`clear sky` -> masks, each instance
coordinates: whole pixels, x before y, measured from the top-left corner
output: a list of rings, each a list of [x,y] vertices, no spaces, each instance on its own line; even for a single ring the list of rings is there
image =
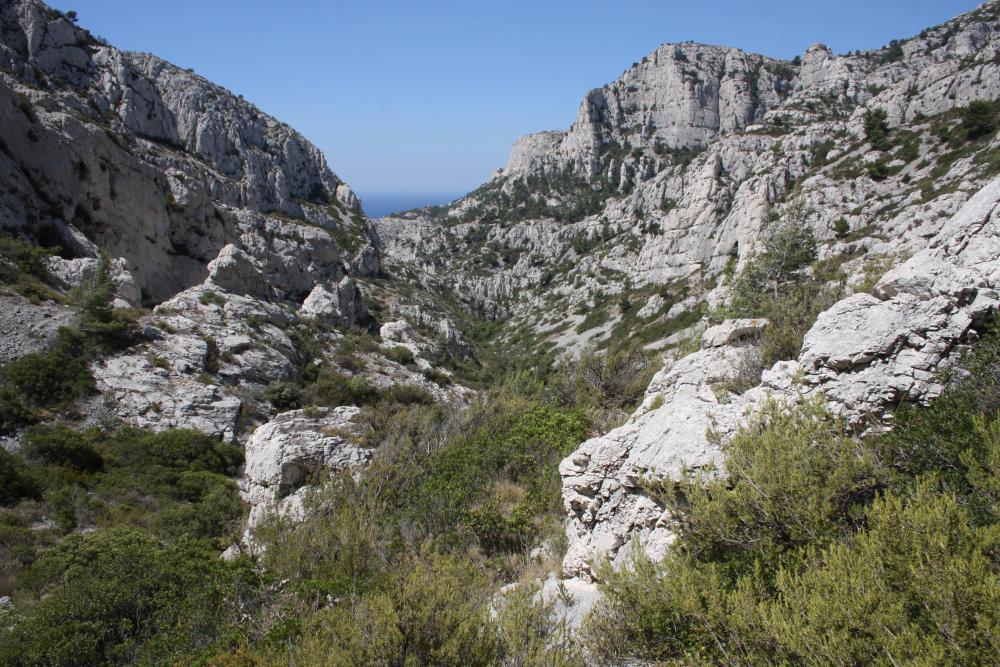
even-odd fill
[[[881,46],[893,38],[907,37],[980,4],[977,0],[557,0],[239,0],[51,0],[53,7],[78,11],[80,24],[121,48],[151,52],[217,82],[302,132],[325,152],[333,169],[362,194],[386,192],[463,192],[473,189],[506,161],[511,143],[525,133],[569,127],[585,93],[618,77],[630,65],[662,43],[688,40],[732,46],[788,59],[821,41],[838,53]]]

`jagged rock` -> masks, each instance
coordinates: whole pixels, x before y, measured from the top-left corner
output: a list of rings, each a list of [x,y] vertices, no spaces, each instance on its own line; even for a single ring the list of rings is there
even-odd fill
[[[644,319],[648,319],[658,314],[665,304],[665,300],[660,294],[653,294],[647,301],[641,309],[637,312],[637,317]]]
[[[976,147],[976,156],[954,161],[946,175],[934,166],[948,149],[931,132],[938,115],[977,99],[1000,98],[998,6],[992,3],[904,42],[902,59],[890,59],[884,50],[836,56],[820,44],[809,49],[799,66],[735,51],[690,44],[664,45],[612,83],[587,95],[573,128],[519,139],[504,170],[476,191],[440,210],[428,210],[376,221],[384,260],[392,272],[409,271],[430,291],[447,290],[488,315],[509,317],[512,329],[532,325],[540,339],[566,351],[588,342],[603,343],[623,322],[634,331],[660,322],[609,312],[609,327],[578,332],[537,325],[545,317],[584,311],[603,297],[642,290],[645,294],[669,291],[685,299],[665,314],[668,320],[691,312],[750,258],[763,231],[773,224],[806,224],[817,238],[822,259],[848,258],[849,284],[869,283],[868,264],[916,255],[990,175],[983,162],[1000,144],[996,137]],[[865,113],[876,108],[886,110],[889,124],[918,136],[917,155],[885,178],[872,178],[865,159],[899,160],[898,151],[873,153],[863,134]],[[566,216],[581,201],[579,178],[587,178],[594,194],[616,190],[589,215]],[[543,214],[518,213],[526,197],[551,208]],[[494,214],[506,217],[503,225],[481,224]],[[483,272],[482,259],[493,259],[493,268]],[[752,100],[754,86],[763,96],[756,106]]]
[[[284,516],[301,518],[303,494],[307,488],[318,480],[322,470],[333,473],[355,471],[369,460],[371,452],[356,445],[352,440],[357,434],[357,428],[351,421],[360,409],[355,407],[340,407],[329,409],[298,410],[282,413],[256,430],[246,443],[246,464],[241,491],[244,498],[251,506],[247,529],[250,536],[269,511],[275,511]]]
[[[628,550],[621,548],[635,538],[653,555],[661,557],[673,538],[669,518],[662,507],[641,489],[644,480],[679,479],[685,466],[691,470],[719,465],[722,461],[722,448],[708,437],[709,429],[733,428],[743,413],[738,406],[722,403],[711,385],[739,376],[746,348],[724,345],[703,349],[666,366],[652,379],[643,404],[626,424],[602,436],[586,441],[559,465],[563,483],[563,497],[568,516],[566,531],[569,543],[562,570],[570,576],[590,577],[590,560],[597,554],[606,554],[618,563],[627,558]]]
[[[709,328],[702,334],[702,348],[720,347],[726,345],[730,345],[743,340],[759,339],[769,323],[766,319],[733,319]]]
[[[95,277],[99,260],[92,258],[65,259],[55,256],[47,257],[46,268],[59,282],[64,290],[83,286],[90,283]],[[123,258],[117,258],[111,261],[110,270],[110,277],[115,286],[115,297],[124,303],[115,307],[137,307],[141,302],[142,297],[141,290],[128,268],[128,261]]]
[[[448,317],[428,313],[418,305],[403,304],[396,307],[396,311],[416,325],[430,329],[436,332],[439,341],[435,341],[424,346],[429,350],[436,347],[437,342],[443,343],[444,349],[437,352],[445,352],[452,356],[463,359],[472,359],[474,355],[471,347],[467,342],[458,326]],[[415,343],[411,328],[408,333],[409,339],[402,341]],[[394,334],[390,330],[390,336]]]
[[[504,173],[506,177],[558,171],[568,166],[589,177],[596,175],[600,148],[612,142],[627,145],[636,143],[661,144],[672,149],[702,146],[719,134],[743,129],[779,102],[787,80],[776,66],[779,61],[729,48],[687,43],[661,46],[627,71],[619,80],[589,93],[580,108],[575,124],[568,132],[546,132],[522,138],[514,146]],[[613,181],[620,185],[627,183],[632,172],[643,173],[644,169],[622,163]]]
[[[275,213],[300,219],[326,211],[333,227],[354,227],[366,246],[372,244],[355,194],[329,168],[321,152],[296,132],[224,89],[149,54],[124,52],[98,40],[37,0],[16,0],[0,5],[0,132],[8,157],[0,165],[0,228],[19,230],[32,237],[55,240],[76,257],[95,257],[95,246],[106,249],[114,257],[125,257],[146,304],[156,304],[206,279],[205,265],[230,243],[252,256],[269,281],[269,259],[254,252],[257,244],[243,236],[246,214]],[[32,174],[45,174],[44,196],[31,184]],[[280,239],[271,238],[270,255],[280,255]],[[326,235],[325,246],[337,249],[325,230],[315,228],[312,233]],[[294,276],[295,263],[288,261],[282,270]],[[363,265],[370,268],[376,263],[369,252]],[[316,282],[299,288],[307,294]]]
[[[111,404],[112,409],[122,420],[133,425],[161,430],[172,428],[192,428],[231,441],[236,438],[236,425],[242,401],[214,384],[206,384],[187,375],[157,366],[144,356],[132,353],[94,362],[92,368],[99,388]],[[197,365],[195,361],[203,355],[203,348],[193,339],[188,339],[193,346],[182,351],[185,358],[174,365],[183,367],[187,364]]]
[[[344,277],[332,290],[320,285],[316,286],[302,304],[298,312],[300,317],[334,325],[357,325],[366,322],[368,318],[367,310],[362,299],[360,290],[350,277]]]
[[[398,321],[388,322],[382,325],[380,329],[380,337],[384,340],[390,342],[410,343],[412,340],[411,334],[412,328],[407,320],[400,320]]]

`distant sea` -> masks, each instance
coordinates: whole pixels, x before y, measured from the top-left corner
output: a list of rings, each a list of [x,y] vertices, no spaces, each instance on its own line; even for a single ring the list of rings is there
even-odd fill
[[[464,193],[371,193],[367,194],[359,193],[365,211],[369,217],[375,218],[383,217],[387,215],[425,206],[445,204],[464,195]]]

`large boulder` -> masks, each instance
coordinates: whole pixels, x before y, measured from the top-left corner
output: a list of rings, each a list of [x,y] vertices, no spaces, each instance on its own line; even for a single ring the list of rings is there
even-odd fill
[[[345,276],[340,282],[333,286],[317,285],[303,302],[298,312],[298,316],[330,325],[359,325],[368,321],[369,315],[360,290],[354,281],[349,277]]]
[[[251,506],[247,530],[248,539],[252,539],[252,532],[269,512],[275,511],[284,516],[301,519],[304,493],[316,483],[324,471],[333,473],[356,470],[368,461],[371,451],[356,445],[357,427],[352,421],[360,409],[348,406],[329,409],[317,408],[284,412],[257,429],[246,443],[246,460],[242,492],[244,498]]]

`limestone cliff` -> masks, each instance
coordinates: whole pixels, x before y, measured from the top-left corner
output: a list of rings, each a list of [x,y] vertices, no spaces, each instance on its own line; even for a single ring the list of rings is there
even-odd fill
[[[671,334],[688,325],[702,303],[717,304],[726,275],[745,262],[765,228],[787,222],[808,226],[820,244],[821,258],[841,258],[850,283],[860,282],[874,257],[889,264],[922,249],[969,197],[997,173],[996,140],[956,146],[945,137],[960,125],[957,110],[976,100],[994,101],[1000,95],[998,8],[995,2],[883,49],[837,56],[818,44],[793,61],[783,62],[735,50],[689,44],[663,45],[612,83],[588,94],[571,130],[533,135],[517,142],[507,167],[487,184],[447,207],[419,210],[376,222],[387,264],[408,269],[432,289],[456,289],[466,303],[490,317],[511,317],[514,329],[530,331],[539,345],[568,349],[590,341],[601,347],[668,345]],[[874,142],[866,135],[865,116],[883,110],[889,142]],[[659,307],[636,313],[651,298]]]

